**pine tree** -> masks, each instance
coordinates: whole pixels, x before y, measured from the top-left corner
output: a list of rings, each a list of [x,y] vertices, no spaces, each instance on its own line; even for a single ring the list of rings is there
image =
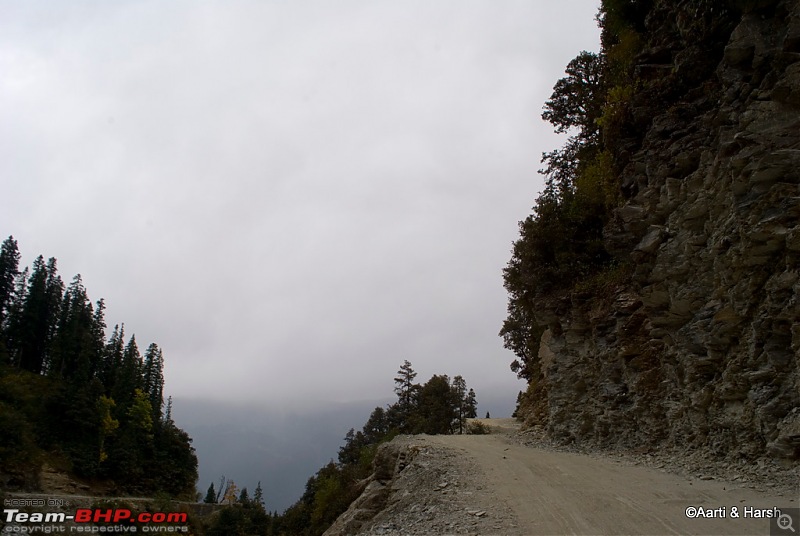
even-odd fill
[[[105,303],[101,299],[93,307],[79,274],[66,289],[57,271],[56,259],[39,256],[29,268],[19,271],[19,252],[12,236],[0,245],[0,363],[12,365],[1,369],[9,386],[20,381],[19,388],[2,393],[0,416],[6,425],[9,440],[0,442],[9,446],[13,457],[17,451],[26,450],[30,455],[12,458],[29,467],[20,466],[20,471],[34,470],[42,451],[56,451],[76,475],[91,478],[112,478],[126,492],[150,493],[161,490],[176,496],[193,497],[197,471],[197,459],[189,436],[172,423],[170,403],[163,418],[163,355],[156,345],[150,345],[144,364],[133,336],[125,345],[124,328],[117,326],[107,343],[105,336]],[[36,378],[27,372],[49,377]]]
[[[212,481],[209,487],[206,494],[205,498],[203,502],[209,504],[215,504],[216,502],[216,493],[214,489],[214,485]]]
[[[373,410],[363,428],[363,432],[365,439],[368,444],[375,444],[382,440],[390,430],[389,421],[386,410],[379,406]]]
[[[263,497],[263,492],[260,480],[258,483],[254,493],[252,501],[258,508],[259,506],[263,511],[265,507]]]
[[[85,384],[96,375],[102,356],[102,340],[103,330],[94,325],[97,320],[102,321],[102,316],[98,319],[89,300],[80,275],[76,275],[64,294],[62,301],[57,329],[53,339],[47,374],[53,377],[62,378],[76,384]]]
[[[18,267],[19,267],[20,254],[18,249],[16,240],[11,235],[0,245],[0,334],[4,329],[8,312],[11,305],[14,294],[15,286],[15,280],[19,273]]]
[[[451,385],[452,397],[454,408],[454,431],[457,428],[459,434],[463,434],[465,422],[466,417],[467,419],[466,383],[462,376],[458,375],[453,378]]]
[[[38,374],[46,371],[48,352],[57,324],[64,285],[57,273],[56,260],[52,257],[46,264],[41,254],[34,262],[32,272],[22,295],[22,302],[19,307],[14,308],[16,314],[9,320],[11,324],[9,340],[11,344],[9,348],[13,364],[18,367]]]
[[[474,390],[470,387],[466,400],[466,418],[477,418],[477,405],[476,396]]]
[[[151,343],[145,353],[142,375],[142,382],[143,390],[148,394],[153,410],[153,418],[154,422],[160,422],[162,419],[162,409],[164,405],[163,392],[164,383],[163,372],[163,352],[155,343]]]
[[[434,375],[428,382],[421,387],[418,398],[418,404],[412,422],[412,429],[413,433],[444,434],[452,433],[455,414],[452,392],[449,379],[446,375]]]
[[[394,390],[398,397],[397,407],[399,420],[398,427],[403,432],[408,431],[409,425],[408,420],[412,413],[414,408],[416,394],[420,387],[413,382],[417,374],[413,369],[411,363],[405,359],[403,364],[398,372],[398,376],[394,378],[396,386]]]
[[[134,399],[136,390],[141,390],[141,379],[142,361],[134,335],[131,337],[122,354],[120,366],[114,371],[115,380],[112,392],[112,397],[117,402],[119,413],[122,415],[126,414]],[[144,395],[146,396],[149,404],[149,395]],[[150,417],[152,422],[152,413]]]
[[[115,325],[112,334],[109,338],[104,347],[99,373],[99,377],[108,394],[114,393],[117,372],[121,366],[124,350],[124,325]]]

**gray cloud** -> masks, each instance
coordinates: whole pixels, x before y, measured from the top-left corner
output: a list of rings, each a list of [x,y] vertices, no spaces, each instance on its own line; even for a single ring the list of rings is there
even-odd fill
[[[350,400],[381,398],[392,392],[392,376],[403,359],[411,360],[423,380],[435,373],[462,374],[476,390],[508,390],[510,400],[521,386],[507,367],[512,357],[496,336],[506,312],[501,275],[518,228],[543,183],[536,173],[541,152],[559,145],[549,126],[538,120],[541,107],[567,62],[582,49],[598,49],[598,32],[593,21],[598,2],[572,0],[557,3],[531,2],[145,2],[8,2],[0,5],[0,153],[2,176],[0,231],[18,238],[26,263],[40,253],[57,257],[65,279],[80,271],[93,298],[107,298],[109,325],[123,321],[141,344],[156,340],[166,351],[168,391],[176,395],[261,400],[293,399]]]

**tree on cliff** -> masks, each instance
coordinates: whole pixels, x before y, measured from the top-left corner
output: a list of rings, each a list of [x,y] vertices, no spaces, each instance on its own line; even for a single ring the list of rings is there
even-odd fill
[[[453,392],[450,385],[449,378],[445,375],[434,375],[419,389],[418,406],[411,420],[411,427],[412,433],[440,434],[448,434],[453,432],[453,424],[457,419],[457,409],[458,405],[454,399]]]
[[[460,376],[456,376],[451,383],[447,375],[435,375],[422,386],[413,382],[417,375],[410,362],[406,360],[401,367],[395,380],[398,401],[386,408],[375,407],[361,431],[350,428],[344,439],[344,444],[339,450],[337,463],[332,462],[323,467],[307,481],[305,493],[294,505],[272,520],[272,530],[274,534],[292,534],[315,535],[322,534],[326,529],[351,503],[361,492],[361,485],[370,474],[379,444],[393,438],[398,432],[440,434],[453,433],[458,427],[462,416],[474,414],[475,391],[467,388],[466,381]]]
[[[412,365],[408,360],[404,360],[403,364],[398,371],[398,376],[394,378],[395,384],[395,392],[398,397],[398,401],[395,407],[396,411],[396,417],[399,421],[397,425],[401,431],[407,431],[409,418],[413,412],[419,386],[413,383],[417,374],[413,369]]]
[[[511,364],[512,370],[522,378],[530,378],[536,374],[533,367],[541,331],[534,319],[537,301],[594,273],[610,259],[603,242],[602,231],[617,189],[610,159],[601,149],[601,119],[605,111],[606,88],[603,75],[606,63],[604,55],[583,51],[568,64],[565,77],[556,82],[552,96],[545,104],[542,118],[552,124],[558,133],[572,133],[562,148],[543,154],[542,161],[546,166],[540,172],[546,176],[546,187],[536,200],[532,214],[519,224],[520,238],[514,242],[512,256],[503,272],[504,285],[509,294],[508,315],[500,332],[506,347],[514,352],[518,359]]]

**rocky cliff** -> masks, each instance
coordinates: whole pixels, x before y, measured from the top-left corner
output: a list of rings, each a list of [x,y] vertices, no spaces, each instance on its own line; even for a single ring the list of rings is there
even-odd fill
[[[521,410],[528,425],[542,425],[555,440],[612,447],[687,447],[719,457],[750,460],[764,456],[796,466],[800,457],[800,49],[800,1],[752,2],[748,9],[721,9],[730,2],[654,2],[644,15],[644,49],[636,57],[634,92],[625,126],[615,151],[623,163],[621,182],[625,198],[604,230],[605,246],[626,269],[626,278],[601,294],[570,290],[537,303],[536,322],[542,330],[537,371]]]

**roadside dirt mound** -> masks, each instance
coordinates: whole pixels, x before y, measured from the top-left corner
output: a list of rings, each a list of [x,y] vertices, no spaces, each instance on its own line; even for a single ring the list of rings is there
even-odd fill
[[[500,533],[511,535],[521,535],[516,517],[509,506],[498,504],[492,495],[492,490],[483,479],[484,475],[471,459],[452,449],[444,447],[436,441],[436,436],[401,436],[382,446],[376,459],[376,472],[366,485],[364,492],[338,520],[325,532],[325,536],[360,534],[367,535],[403,535]]]

